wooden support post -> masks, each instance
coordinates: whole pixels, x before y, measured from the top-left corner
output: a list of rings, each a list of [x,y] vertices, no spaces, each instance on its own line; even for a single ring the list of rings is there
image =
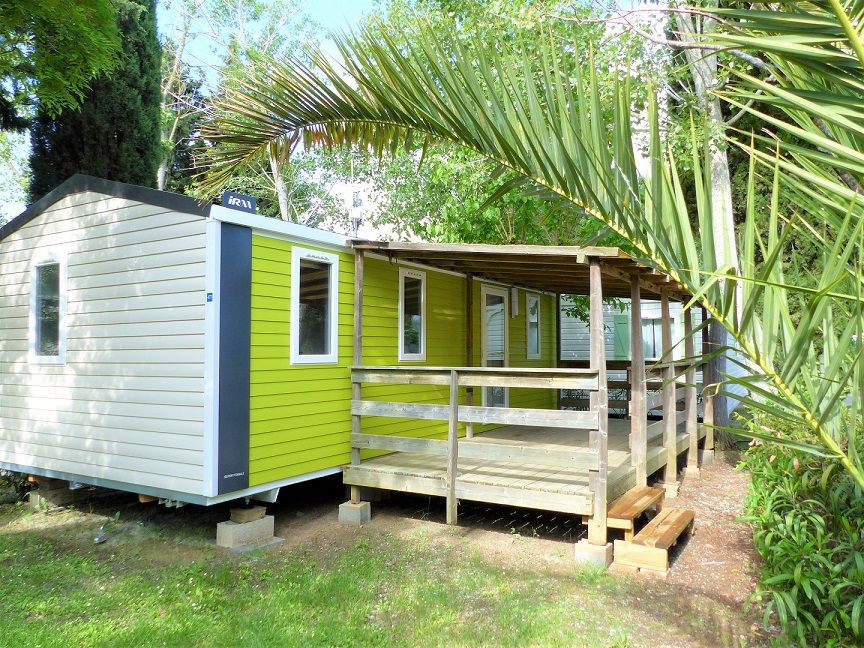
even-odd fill
[[[354,330],[353,364],[356,368],[362,366],[363,360],[362,348],[363,302],[364,254],[362,249],[355,249],[354,302],[353,324]],[[352,381],[352,399],[358,401],[362,399],[362,383]],[[352,434],[358,434],[362,432],[361,415],[352,415]],[[352,465],[360,465],[360,448],[352,448],[351,461]],[[360,488],[351,486],[351,501],[356,504],[360,502]]]
[[[705,428],[705,435],[703,461],[712,461],[715,449],[714,436],[714,401],[712,389],[705,390],[706,385],[712,385],[715,381],[713,362],[707,361],[702,364],[703,380],[703,424]],[[703,327],[702,332],[702,353],[706,354],[713,350],[708,327]],[[702,308],[703,322],[708,318],[707,309]]]
[[[589,472],[589,485],[593,494],[593,512],[588,522],[588,544],[606,545],[608,539],[607,516],[608,427],[608,388],[606,370],[604,321],[603,314],[602,271],[600,260],[594,257],[589,259],[590,313],[589,317],[590,337],[590,368],[598,373],[598,390],[591,394],[591,410],[598,412],[598,429],[591,432],[589,438],[590,449],[596,451],[599,459],[597,469]]]
[[[457,511],[456,484],[458,465],[458,410],[459,406],[458,375],[457,370],[451,370],[450,379],[450,410],[448,422],[448,450],[446,512],[446,524],[451,525],[457,525]]]
[[[672,362],[672,334],[669,296],[668,292],[661,292],[661,322],[663,361],[668,365],[662,371],[663,383],[662,392],[664,443],[666,451],[666,461],[663,473],[663,480],[668,496],[677,495],[677,424],[675,391],[676,389],[674,369]]]
[[[646,379],[642,324],[640,277],[635,272],[631,277],[631,397],[630,406],[631,428],[630,442],[631,460],[636,472],[636,486],[647,486],[647,422]]]
[[[698,446],[699,441],[697,411],[697,397],[695,365],[690,364],[686,376],[685,401],[686,423],[686,431],[688,435],[689,444],[687,457],[686,474],[699,477],[699,469]],[[687,362],[692,363],[695,355],[695,347],[693,335],[692,309],[686,308],[683,313],[685,341],[685,354]]]
[[[474,304],[473,275],[469,273],[466,276],[467,285],[466,294],[466,366],[470,367],[474,366],[474,319],[473,310]],[[466,389],[466,405],[473,406],[474,387],[468,386]],[[466,424],[466,434],[467,438],[473,438],[474,434],[474,424],[470,422]]]
[[[561,358],[561,294],[556,292],[555,309],[555,327],[556,325],[555,338],[556,344],[555,348],[554,367],[559,367]],[[556,388],[556,409],[561,410],[561,390]]]

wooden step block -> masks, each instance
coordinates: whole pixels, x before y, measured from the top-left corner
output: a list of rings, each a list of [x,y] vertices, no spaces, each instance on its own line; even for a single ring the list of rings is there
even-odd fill
[[[645,486],[632,488],[612,503],[607,513],[607,525],[611,528],[624,529],[626,540],[632,540],[635,529],[635,519],[652,506],[656,506],[658,512],[662,507],[665,494],[665,489]]]
[[[668,550],[647,546],[624,540],[614,540],[613,565],[664,572],[668,569]]]
[[[694,519],[694,512],[688,509],[674,508],[667,508],[658,513],[633,539],[633,543],[650,547],[666,550],[676,543],[678,539],[684,531],[692,527]]]
[[[631,541],[614,540],[614,565],[616,564],[623,568],[636,568],[664,574],[668,571],[668,548],[675,544],[682,534],[693,526],[694,514],[693,510],[672,508],[661,510]]]
[[[609,518],[624,519],[634,519],[654,504],[662,503],[665,493],[664,489],[660,488],[644,486],[632,488],[619,498],[613,502],[608,511],[607,515]]]

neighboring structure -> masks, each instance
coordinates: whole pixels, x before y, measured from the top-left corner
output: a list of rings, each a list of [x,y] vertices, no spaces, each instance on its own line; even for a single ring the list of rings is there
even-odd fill
[[[281,486],[346,470],[345,483],[447,495],[448,519],[455,522],[456,497],[582,513],[588,517],[591,543],[606,543],[605,501],[663,468],[666,488],[674,491],[676,454],[686,449],[691,471],[698,461],[695,374],[691,366],[687,386],[675,386],[671,366],[652,378],[638,352],[632,360],[606,362],[601,297],[662,299],[662,347],[672,346],[671,303],[686,299],[682,288],[614,248],[398,244],[367,242],[217,206],[203,206],[187,197],[76,175],[0,229],[0,468],[135,492],[176,502],[210,504],[249,496],[272,502]],[[585,368],[558,368],[558,295],[590,291],[592,322]],[[610,444],[606,369],[624,369],[632,417],[615,423]],[[584,411],[559,411],[561,389],[581,389],[591,393]],[[523,477],[548,463],[559,481]],[[643,349],[642,325],[629,329],[633,349]],[[647,412],[662,403],[663,420],[648,426]],[[529,437],[537,425],[546,427],[546,439]],[[391,452],[390,468],[374,462]],[[352,489],[352,503],[359,506],[359,488]]]

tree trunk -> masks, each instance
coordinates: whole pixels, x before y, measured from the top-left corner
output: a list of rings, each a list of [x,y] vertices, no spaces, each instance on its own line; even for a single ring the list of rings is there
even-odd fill
[[[289,205],[287,188],[282,173],[282,166],[284,162],[281,155],[271,147],[269,158],[275,191],[278,201],[281,220],[290,221]]]
[[[713,238],[715,242],[715,257],[718,268],[732,267],[736,272],[740,271],[732,204],[732,188],[726,151],[719,146],[719,137],[713,137],[709,144],[709,160]],[[717,81],[717,56],[710,51],[697,48],[684,48],[684,52],[692,74],[695,94],[705,113],[708,127],[712,133],[722,133],[725,129],[720,100],[711,93]],[[701,29],[696,25],[692,16],[685,13],[675,14],[681,40],[693,43],[700,42],[700,35],[714,30],[715,21],[704,18],[698,19],[701,23]],[[727,399],[719,394],[714,400],[715,425],[728,426],[729,416]],[[727,331],[718,324],[712,324],[709,334],[713,347],[726,345]],[[714,362],[713,381],[722,380],[727,368],[725,356],[720,356]],[[736,291],[737,316],[740,316],[743,296],[737,283],[730,287]],[[716,6],[716,1],[707,3]]]

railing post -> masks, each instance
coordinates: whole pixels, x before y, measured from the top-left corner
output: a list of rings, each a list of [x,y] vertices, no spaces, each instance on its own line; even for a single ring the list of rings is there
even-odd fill
[[[469,272],[466,276],[467,287],[466,290],[466,366],[471,368],[474,364],[474,346],[473,341],[474,321],[473,308],[474,304],[473,275]],[[474,387],[466,386],[466,405],[472,406],[474,398]],[[474,434],[474,424],[470,422],[466,424],[466,438],[473,438]]]
[[[362,365],[362,326],[364,263],[364,253],[362,249],[355,249],[354,288],[354,308],[353,319],[354,331],[353,364],[356,368]],[[355,381],[352,374],[352,400],[357,401],[362,400],[362,383]],[[352,415],[352,434],[359,434],[362,430],[361,419],[360,415]],[[351,503],[359,504],[361,497],[361,491],[359,487],[351,486]],[[360,448],[351,448],[351,465],[360,465]]]
[[[446,524],[451,525],[457,525],[457,511],[456,484],[458,464],[458,409],[459,405],[458,374],[457,370],[451,370],[450,379],[450,408],[448,424],[448,450],[446,512]]]
[[[589,316],[590,344],[590,368],[598,373],[598,389],[590,395],[591,409],[598,413],[598,429],[590,431],[589,444],[591,449],[598,453],[598,467],[589,473],[589,485],[593,493],[593,511],[588,523],[588,543],[596,545],[606,545],[608,537],[607,520],[608,424],[608,390],[606,368],[602,286],[602,271],[599,258],[590,258],[589,264],[590,299]]]
[[[647,423],[646,378],[642,326],[640,280],[638,273],[633,273],[631,277],[631,397],[630,405],[631,429],[630,441],[631,445],[631,462],[635,469],[637,487],[647,485]]]
[[[663,386],[662,387],[664,444],[666,451],[666,461],[663,473],[663,484],[669,498],[677,495],[678,488],[677,477],[677,436],[675,367],[672,358],[672,339],[669,294],[665,290],[661,294],[661,318],[663,359],[666,364],[662,371]]]
[[[688,370],[686,374],[685,410],[686,414],[686,427],[689,443],[686,468],[686,475],[699,477],[699,466],[698,447],[699,439],[696,401],[697,397],[695,367],[692,360],[695,353],[695,346],[693,336],[692,311],[689,307],[683,312],[685,333],[685,355],[689,364]]]
[[[707,463],[713,461],[714,455],[714,399],[710,392],[706,393],[705,386],[712,384],[715,380],[712,361],[706,361],[702,363],[703,423],[705,430],[705,439],[703,449],[702,463]],[[702,350],[703,356],[713,350],[709,333],[709,327],[705,326],[702,332]],[[708,318],[707,309],[702,308],[703,322]]]

